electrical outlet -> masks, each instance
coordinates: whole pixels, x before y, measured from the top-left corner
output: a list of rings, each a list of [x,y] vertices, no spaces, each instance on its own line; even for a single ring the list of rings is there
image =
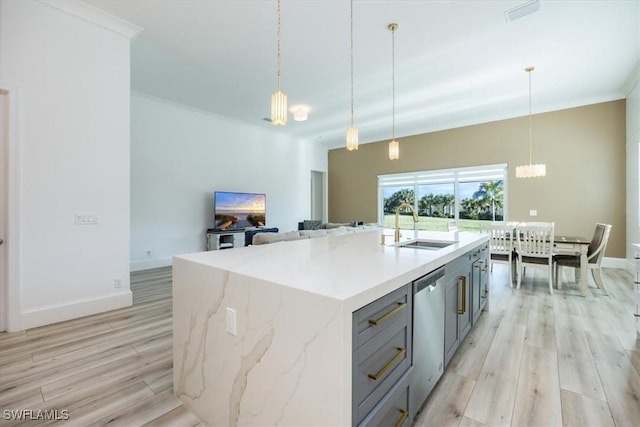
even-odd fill
[[[537,215],[538,214],[536,209],[531,209],[529,213],[530,216],[532,217],[536,217]]]
[[[226,310],[226,331],[230,334],[234,336],[236,336],[236,312],[234,309],[227,307]]]
[[[120,288],[122,287],[121,283],[121,279],[118,278],[114,280],[114,288]]]

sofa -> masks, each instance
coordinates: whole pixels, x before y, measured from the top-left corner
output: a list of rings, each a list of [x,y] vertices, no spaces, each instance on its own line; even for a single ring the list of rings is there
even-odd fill
[[[314,229],[307,229],[291,231],[279,233],[258,233],[253,236],[252,243],[254,245],[259,245],[287,241],[308,239],[333,235],[339,235],[374,230],[379,228],[377,224],[373,224],[353,226],[347,226],[340,224],[333,225],[335,224],[328,223],[329,225],[324,228]]]
[[[248,246],[252,244],[253,238],[256,234],[263,233],[278,233],[279,229],[276,227],[269,228],[263,227],[259,227],[261,228],[251,228],[246,230],[245,233],[244,246]]]

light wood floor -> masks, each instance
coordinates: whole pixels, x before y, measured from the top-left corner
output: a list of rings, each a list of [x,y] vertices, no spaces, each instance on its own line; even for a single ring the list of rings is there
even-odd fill
[[[633,314],[632,276],[624,270],[604,269],[603,274],[611,296],[604,296],[594,285],[591,276],[588,297],[581,297],[578,283],[565,283],[562,290],[554,289],[554,295],[549,294],[545,270],[528,268],[520,290],[508,288],[506,267],[496,264],[492,276],[492,311],[483,313],[481,319],[462,344],[436,388],[416,420],[415,426],[595,426],[640,426],[640,338],[636,332]],[[573,282],[573,271],[564,268],[565,280]]]
[[[0,333],[0,425],[17,425],[22,423],[2,420],[2,410],[39,409],[69,410],[69,419],[58,424],[83,426],[96,425],[108,425],[132,427],[142,425],[173,426],[199,426],[198,420],[172,395],[172,325],[171,268],[162,268],[131,274],[131,286],[134,303],[132,307],[12,334]],[[22,424],[30,426],[40,425],[33,420]]]
[[[464,342],[417,419],[414,426],[592,426],[640,426],[640,342],[633,325],[631,275],[622,270],[604,269],[611,296],[605,297],[592,285],[587,298],[580,297],[577,283],[570,283],[551,297],[542,270],[529,269],[521,290],[509,289],[504,267],[496,264],[492,277],[492,308],[481,319]],[[131,274],[134,306],[128,308],[13,334],[0,333],[0,425],[19,425],[1,418],[3,410],[38,409],[69,410],[69,419],[60,425],[193,426],[200,424],[172,394],[171,269],[165,268]],[[29,426],[41,424],[30,420]]]

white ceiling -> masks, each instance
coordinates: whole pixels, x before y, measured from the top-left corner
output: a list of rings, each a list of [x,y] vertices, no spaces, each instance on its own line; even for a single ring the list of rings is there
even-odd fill
[[[391,139],[391,33],[386,26],[397,21],[396,44],[396,136],[404,136],[528,114],[528,78],[524,68],[529,65],[537,67],[532,76],[533,113],[624,98],[627,81],[640,57],[640,0],[574,1],[545,0],[538,13],[507,23],[503,12],[525,0],[501,1],[355,0],[354,5],[355,119],[362,143]],[[282,90],[288,95],[289,105],[306,104],[311,108],[307,122],[289,121],[286,127],[275,127],[262,119],[270,115],[270,94],[276,90],[276,0],[147,0],[86,0],[89,4],[144,28],[132,42],[132,90],[141,92],[332,147],[344,146],[345,131],[350,122],[349,55],[349,0],[282,0]]]

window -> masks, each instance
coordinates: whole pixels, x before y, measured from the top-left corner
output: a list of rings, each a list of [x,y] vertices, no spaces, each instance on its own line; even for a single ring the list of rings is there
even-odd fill
[[[395,211],[403,202],[413,206],[418,216],[419,222],[415,224],[409,209],[400,209],[399,223],[400,229],[417,230],[447,231],[449,221],[456,220],[460,231],[479,231],[483,221],[506,221],[506,164],[388,175],[378,176],[379,202],[379,222],[389,228],[395,227]]]

